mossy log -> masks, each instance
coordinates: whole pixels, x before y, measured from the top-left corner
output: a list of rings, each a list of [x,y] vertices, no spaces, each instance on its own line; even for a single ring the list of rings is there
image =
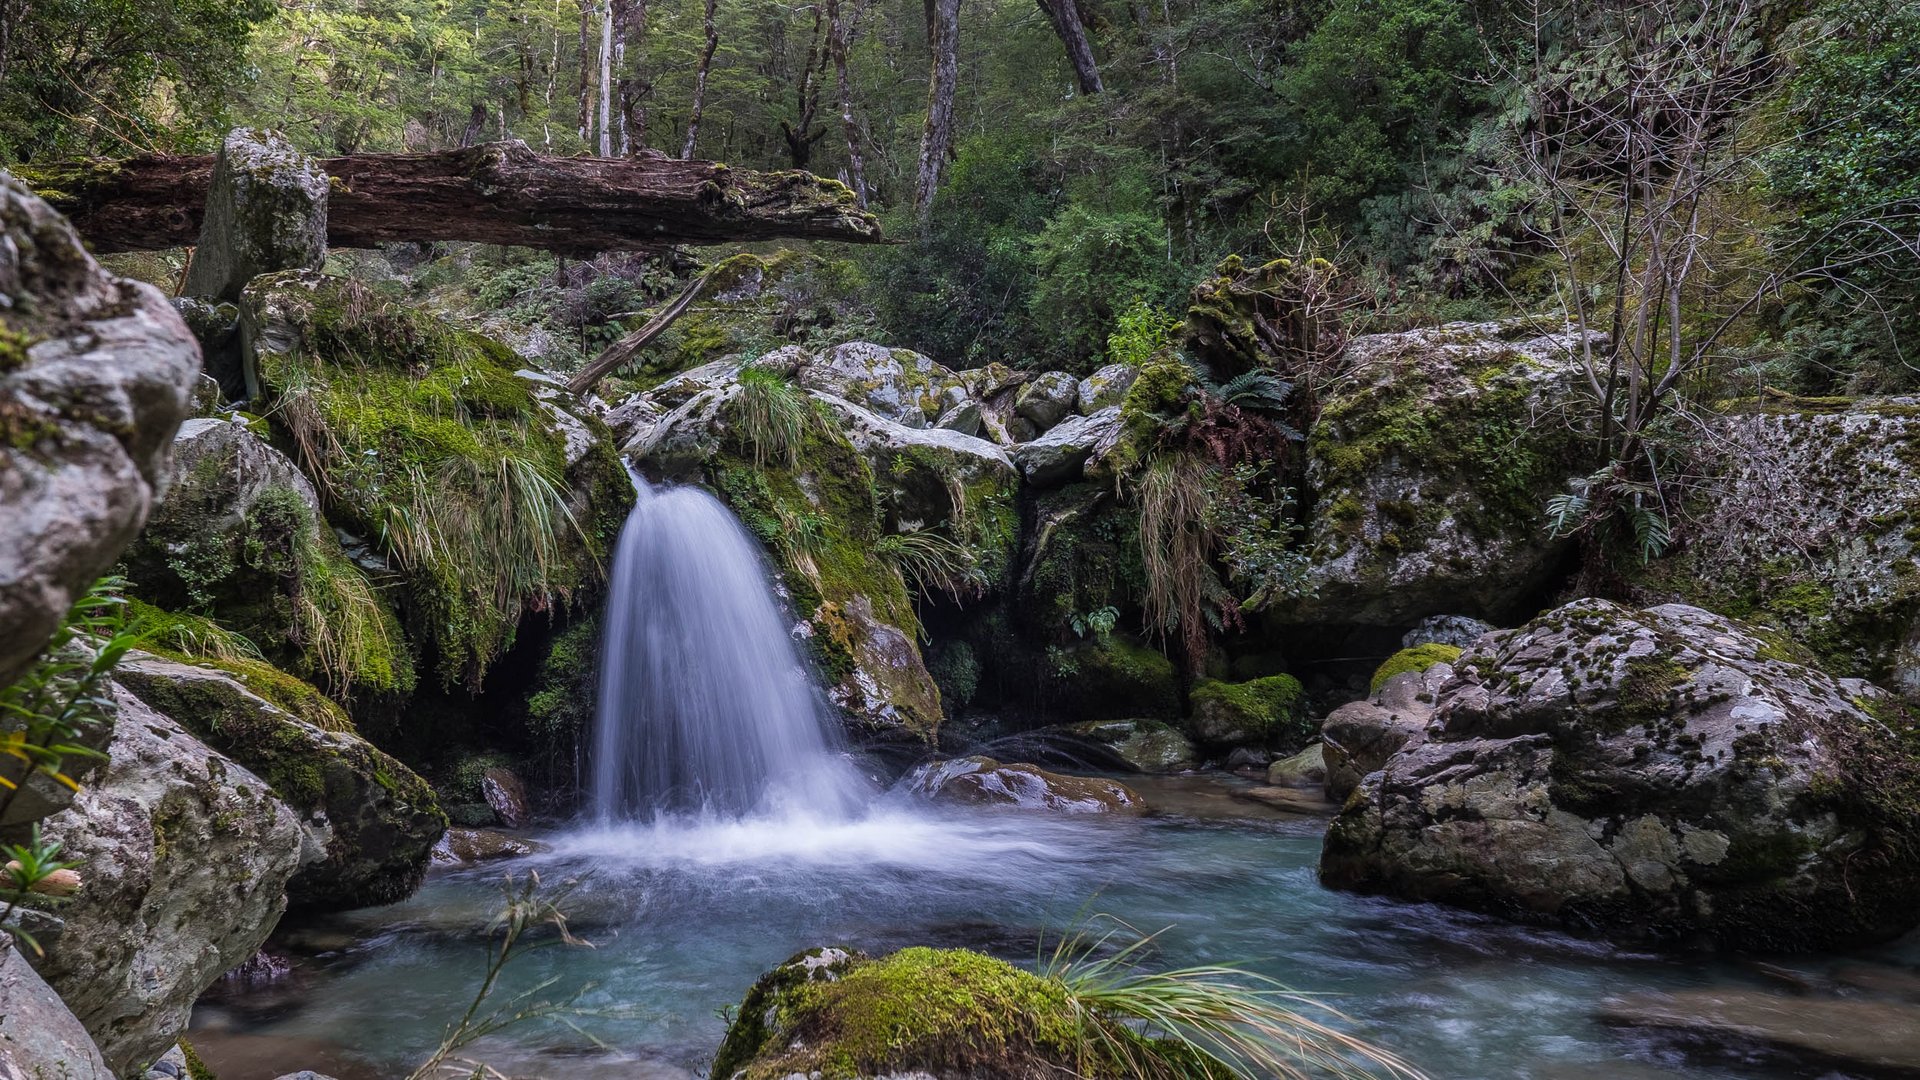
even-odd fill
[[[878,219],[859,210],[846,186],[800,171],[764,172],[731,168],[721,163],[650,156],[620,159],[542,156],[516,140],[427,153],[372,153],[320,159],[332,182],[328,203],[328,243],[336,247],[366,247],[389,242],[459,240],[542,248],[573,256],[678,244],[797,238],[869,243],[882,241]],[[215,157],[149,155],[118,161],[94,159],[22,167],[16,174],[69,218],[97,252],[156,250],[197,243]]]

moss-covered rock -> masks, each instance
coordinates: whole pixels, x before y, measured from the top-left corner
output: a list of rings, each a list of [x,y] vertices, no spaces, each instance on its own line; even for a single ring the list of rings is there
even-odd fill
[[[1894,936],[1920,920],[1920,723],[1890,696],[1860,681],[1836,679],[1807,664],[1768,633],[1683,604],[1640,610],[1585,599],[1551,611],[1518,629],[1483,636],[1437,687],[1428,676],[1401,674],[1382,687],[1381,712],[1403,697],[1395,718],[1420,725],[1361,783],[1328,833],[1320,868],[1325,883],[1650,939],[1710,941],[1730,950],[1824,948]],[[1330,717],[1326,731],[1329,749],[1339,736]]]
[[[522,616],[567,603],[582,588],[596,584],[633,496],[605,426],[575,405],[549,378],[520,370],[518,359],[504,346],[403,305],[382,300],[354,281],[292,271],[256,278],[241,301],[246,352],[270,405],[270,422],[316,488],[329,522],[364,543],[404,584],[403,617],[414,640],[432,657],[442,682],[478,688],[490,664],[512,645]]]
[[[1180,772],[1197,766],[1200,756],[1187,736],[1169,724],[1149,719],[1083,721],[1056,729],[1073,738],[1092,743],[1107,750],[1137,771],[1150,774]]]
[[[408,768],[359,737],[336,709],[322,725],[289,711],[250,688],[260,676],[241,667],[240,674],[136,653],[121,663],[115,678],[149,707],[168,716],[265,780],[277,797],[299,814],[307,851],[302,867],[287,886],[292,906],[330,911],[393,902],[410,895],[422,880],[432,848],[447,824],[430,787]]]
[[[888,348],[865,342],[847,342],[811,355],[799,370],[798,377],[804,387],[834,396],[896,423],[913,428],[932,427],[939,418],[971,397],[960,375],[912,350]]]
[[[1455,325],[1354,339],[1343,357],[1349,374],[1327,395],[1308,435],[1305,477],[1312,505],[1305,542],[1312,559],[1305,595],[1274,605],[1268,616],[1290,623],[1342,623],[1402,627],[1436,613],[1504,615],[1535,596],[1559,567],[1566,543],[1549,538],[1542,509],[1570,475],[1583,473],[1585,446],[1569,416],[1583,383],[1574,336],[1521,323]]]
[[[832,1080],[919,1075],[945,1080],[989,1076],[1014,1080],[1044,1080],[1063,1075],[1115,1075],[1113,1063],[1102,1060],[1061,985],[991,957],[968,951],[910,948],[875,960],[847,949],[823,948],[801,953],[766,975],[746,994],[709,1073],[719,1080],[773,1080],[796,1075]]]
[[[1189,696],[1188,730],[1197,742],[1210,747],[1254,747],[1289,753],[1300,750],[1314,734],[1307,721],[1303,688],[1295,677],[1283,674],[1234,683],[1204,678],[1195,684]]]
[[[1147,804],[1138,794],[1119,782],[1104,778],[1070,776],[1045,770],[1028,763],[1002,763],[990,757],[974,756],[922,765],[901,781],[900,789],[934,802],[962,805],[991,806],[1072,814],[1139,814],[1147,811]]]
[[[1109,633],[1048,650],[1049,699],[1068,715],[1093,720],[1121,717],[1142,717],[1165,720],[1181,714],[1179,677],[1171,661],[1162,653],[1120,633]]]
[[[1699,440],[1685,469],[1691,494],[1676,523],[1679,547],[1635,574],[1635,592],[1642,601],[1681,600],[1783,632],[1835,674],[1875,679],[1920,703],[1920,449],[1920,399],[1813,399],[1772,397],[1729,404],[1708,421],[1710,436]]]
[[[1381,664],[1374,672],[1369,683],[1369,694],[1377,693],[1389,678],[1405,672],[1422,672],[1436,664],[1452,664],[1459,659],[1462,649],[1458,646],[1429,642],[1400,650]]]

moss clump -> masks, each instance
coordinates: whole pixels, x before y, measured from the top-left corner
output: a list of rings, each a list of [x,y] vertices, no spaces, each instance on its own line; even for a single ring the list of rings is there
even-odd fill
[[[29,335],[10,326],[4,319],[0,319],[0,375],[23,368],[28,362],[28,351],[33,342]]]
[[[1121,716],[1167,719],[1180,713],[1179,682],[1173,663],[1164,654],[1116,634],[1099,635],[1066,649],[1049,650],[1052,671],[1063,706],[1073,714],[1086,719],[1110,719]]]
[[[1261,745],[1290,752],[1303,746],[1313,733],[1305,713],[1304,689],[1294,676],[1281,674],[1235,683],[1209,679],[1199,681],[1188,696],[1192,712],[1190,723],[1194,737],[1203,743]]]
[[[308,723],[327,731],[350,732],[355,729],[345,711],[317,688],[261,659],[251,642],[206,618],[164,611],[140,600],[128,601],[129,622],[144,635],[143,648],[164,658],[219,670],[235,678],[251,692]]]
[[[1691,670],[1671,658],[1657,655],[1631,657],[1626,661],[1623,674],[1615,690],[1617,705],[1617,726],[1629,726],[1663,719],[1673,714],[1676,706],[1675,693],[1691,678]]]
[[[709,1074],[767,1080],[796,1074],[828,1080],[922,1072],[1021,1077],[1052,1075],[1115,1075],[1115,1063],[1100,1061],[1063,984],[1021,970],[1001,960],[965,950],[909,948],[873,961],[824,949],[799,956],[766,977],[749,992]]]
[[[1422,672],[1436,664],[1452,664],[1458,661],[1462,651],[1459,647],[1437,643],[1425,643],[1400,651],[1390,657],[1378,667],[1372,676],[1369,685],[1369,694],[1377,693],[1388,679],[1405,672]]]

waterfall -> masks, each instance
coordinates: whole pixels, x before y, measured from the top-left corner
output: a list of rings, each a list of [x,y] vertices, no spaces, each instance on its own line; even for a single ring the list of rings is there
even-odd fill
[[[593,805],[603,822],[692,812],[733,817],[794,812],[838,817],[860,802],[861,778],[834,746],[835,723],[782,616],[755,541],[717,498],[696,487],[649,488],[639,480],[639,498],[619,537],[602,645],[592,784]]]

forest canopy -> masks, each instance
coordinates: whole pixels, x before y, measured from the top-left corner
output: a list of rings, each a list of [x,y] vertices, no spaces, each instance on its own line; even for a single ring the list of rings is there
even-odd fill
[[[802,168],[842,180],[887,220],[902,246],[849,257],[848,280],[866,299],[862,332],[920,348],[948,363],[1089,369],[1103,358],[1122,314],[1139,305],[1178,314],[1188,288],[1228,254],[1319,256],[1340,269],[1339,306],[1356,326],[1385,327],[1564,307],[1558,269],[1584,240],[1554,230],[1573,190],[1539,168],[1558,140],[1617,119],[1651,46],[1708,42],[1739,60],[1739,91],[1708,98],[1714,219],[1700,221],[1754,270],[1820,267],[1769,278],[1718,347],[1736,367],[1792,392],[1904,390],[1920,382],[1904,348],[1917,323],[1911,240],[1920,173],[1920,92],[1908,76],[1920,59],[1920,6],[1907,0],[1628,4],[1441,0],[816,0],[306,0],[276,5],[262,0],[0,0],[0,163],[210,149],[229,125],[270,125],[317,154],[437,149],[516,137],[542,153],[703,157],[756,168]]]

